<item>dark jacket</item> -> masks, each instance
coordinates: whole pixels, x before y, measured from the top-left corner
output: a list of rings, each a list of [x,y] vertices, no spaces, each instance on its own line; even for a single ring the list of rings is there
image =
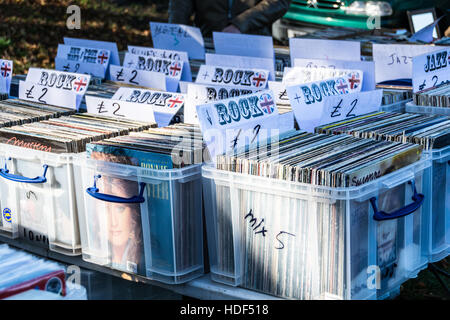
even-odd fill
[[[189,24],[191,15],[195,12],[195,24],[201,29],[204,36],[211,37],[212,31],[221,31],[230,24],[235,25],[242,33],[270,35],[272,23],[283,16],[289,8],[291,0],[232,0],[231,10],[229,10],[229,0],[170,0],[169,7],[169,23],[184,24]]]

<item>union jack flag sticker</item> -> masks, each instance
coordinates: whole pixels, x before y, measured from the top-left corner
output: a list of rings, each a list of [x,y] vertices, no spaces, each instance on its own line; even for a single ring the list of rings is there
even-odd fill
[[[7,78],[11,76],[12,70],[12,66],[10,61],[2,61],[0,68],[0,74],[2,77]]]

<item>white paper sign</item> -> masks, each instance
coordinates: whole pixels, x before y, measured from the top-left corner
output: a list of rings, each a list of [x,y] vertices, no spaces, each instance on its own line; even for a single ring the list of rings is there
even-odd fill
[[[144,56],[148,56],[156,58],[161,58],[165,59],[183,61],[183,68],[181,78],[182,81],[192,81],[192,75],[187,52],[161,49],[145,47],[135,46],[128,46],[128,50],[131,54]]]
[[[207,53],[205,57],[205,64],[207,65],[224,66],[242,68],[263,69],[269,71],[269,80],[275,80],[275,67],[274,60],[269,58],[248,57],[242,56],[233,55],[211,54]]]
[[[166,90],[166,76],[162,73],[154,72],[150,71],[140,70],[113,65],[110,65],[110,72],[111,80],[116,82],[120,82],[146,87],[153,88],[161,90]]]
[[[55,60],[55,70],[67,72],[78,73],[86,74],[104,79],[106,77],[107,65],[96,64],[81,62],[76,62],[56,57]]]
[[[282,82],[285,86],[299,84],[328,79],[340,77],[348,81],[349,86],[348,89],[351,90],[358,89],[359,92],[362,86],[363,80],[363,72],[359,70],[336,69],[326,68],[311,68],[296,67],[292,68],[286,68],[283,78]]]
[[[40,85],[32,82],[20,80],[19,85],[19,99],[40,103],[64,107],[75,109],[79,109],[79,104],[81,101],[75,93],[71,90],[67,90],[59,89],[55,87],[49,87]]]
[[[412,79],[412,61],[413,57],[434,51],[446,49],[446,47],[439,47],[427,45],[410,45],[402,44],[404,45],[388,44],[373,44],[373,60],[375,63],[375,79],[377,83],[391,80],[404,79]]]
[[[76,46],[109,50],[111,55],[110,62],[111,64],[120,65],[120,60],[118,51],[117,44],[113,42],[99,41],[95,40],[81,39],[74,38],[64,37],[64,44],[72,46]]]
[[[213,32],[213,37],[215,52],[216,54],[256,57],[274,59],[273,39],[271,36],[255,35],[220,32]]]
[[[361,86],[351,89],[351,86],[347,79],[342,77],[330,79],[285,87],[295,116],[300,126],[300,129],[313,132],[315,124],[311,119],[320,119],[321,113],[317,113],[313,110],[323,110],[323,104],[327,97],[345,95],[351,93],[360,92]],[[299,120],[303,120],[306,119],[309,121],[304,121],[300,124]]]
[[[413,58],[413,73],[412,77],[413,83],[413,92],[417,92],[446,83],[450,83],[450,49],[443,49],[441,50],[414,57]]]
[[[349,69],[354,70],[361,70],[363,74],[364,81],[362,83],[362,91],[366,91],[375,90],[376,86],[375,77],[375,63],[372,61],[356,61],[334,60],[305,59],[294,59],[294,67],[313,68]]]
[[[257,90],[245,87],[224,86],[210,85],[192,83],[188,83],[186,92],[187,94],[187,98],[186,103],[184,109],[184,122],[187,123],[199,124],[196,110],[196,106],[199,105],[205,104],[211,101],[224,100],[233,97],[250,94]]]
[[[150,22],[150,28],[154,48],[173,50],[188,52],[190,59],[195,59],[204,60],[205,54],[204,42],[203,37],[199,28],[185,25],[164,23],[154,22]]]
[[[168,125],[172,119],[180,110],[184,106],[186,98],[183,94],[160,91],[120,87],[116,92],[111,99],[124,101],[149,106],[153,108],[156,123],[161,127]]]
[[[0,93],[7,93],[9,96],[11,82],[12,78],[13,68],[13,61],[9,60],[4,60],[0,59]]]
[[[87,112],[89,113],[128,119],[146,122],[151,123],[155,123],[153,108],[150,106],[123,101],[118,100],[108,99],[91,96],[86,96],[86,100]]]
[[[98,64],[107,66],[110,60],[110,50],[105,49],[91,48],[79,46],[74,46],[59,44],[57,52],[57,57],[60,58],[75,62],[79,62],[91,64]]]
[[[361,47],[359,41],[330,40],[314,39],[290,38],[289,42],[291,62],[298,58],[314,59],[337,60],[361,61]]]
[[[275,99],[275,101],[278,107],[283,106],[291,106],[289,98],[287,94],[286,85],[281,82],[269,81],[268,84],[268,88],[273,91]]]
[[[372,91],[354,93],[341,96],[327,97],[320,106],[323,107],[322,112],[317,110],[318,114],[320,114],[320,120],[315,126],[323,125],[329,123],[347,119],[347,118],[351,118],[365,114],[379,111],[382,101],[383,90],[374,90]]]
[[[262,89],[266,88],[268,80],[269,71],[262,69],[238,68],[207,65],[201,65],[196,78],[196,83],[222,85],[242,86],[251,88]]]
[[[207,145],[213,161],[216,161],[216,156],[229,151],[235,150],[251,143],[269,138],[289,130],[293,128],[293,123],[285,124],[281,123],[277,108],[271,90],[264,90],[253,94],[217,101],[213,103],[197,106],[197,112],[203,137]]]

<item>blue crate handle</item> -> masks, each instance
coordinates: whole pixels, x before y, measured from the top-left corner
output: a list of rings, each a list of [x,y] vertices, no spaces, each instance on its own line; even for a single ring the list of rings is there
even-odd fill
[[[140,191],[139,195],[128,198],[125,198],[107,194],[100,193],[98,192],[99,190],[96,186],[97,179],[101,178],[101,175],[98,175],[94,176],[94,183],[93,187],[87,188],[86,191],[89,195],[99,200],[116,203],[126,203],[130,204],[135,203],[141,203],[145,202],[145,197],[144,199],[143,194],[146,184],[142,182],[140,184]]]
[[[412,213],[421,207],[424,199],[424,195],[417,192],[414,181],[409,182],[412,186],[414,194],[412,197],[413,203],[410,204],[391,213],[387,213],[383,211],[378,211],[376,202],[377,198],[373,196],[370,200],[371,204],[374,211],[373,220],[380,221],[394,219],[406,216]]]
[[[34,178],[30,178],[18,175],[10,174],[8,168],[7,170],[7,165],[5,162],[5,166],[4,169],[0,169],[0,176],[6,179],[17,182],[28,183],[36,183],[34,184],[40,183],[44,183],[47,181],[46,174],[48,167],[48,165],[43,165],[44,171],[42,176],[38,176]],[[8,158],[9,161],[12,158]]]

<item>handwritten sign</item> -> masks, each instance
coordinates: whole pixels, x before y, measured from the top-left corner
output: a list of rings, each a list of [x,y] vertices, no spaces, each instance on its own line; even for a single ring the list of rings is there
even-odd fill
[[[274,59],[273,39],[271,36],[255,35],[220,32],[213,32],[213,37],[215,53],[223,55],[232,55],[253,57],[268,58],[272,60]]]
[[[269,74],[268,70],[260,69],[249,69],[230,67],[226,67],[206,65],[201,65],[196,79],[196,83],[223,85],[242,86],[251,88],[262,89],[266,88]]]
[[[211,65],[227,67],[248,68],[269,70],[269,80],[275,80],[275,67],[274,60],[269,58],[248,57],[242,56],[233,55],[211,54],[207,53],[205,57],[205,61],[206,65]]]
[[[324,102],[327,97],[344,95],[361,91],[361,86],[351,89],[351,85],[346,78],[340,77],[338,78],[329,79],[308,83],[295,85],[286,87],[287,92],[294,114],[302,130],[313,132],[315,123],[309,120],[319,119],[322,113],[314,110],[322,110]],[[301,125],[299,121],[302,121]]]
[[[136,46],[128,46],[128,52],[135,55],[148,56],[155,58],[160,58],[172,60],[183,61],[183,68],[181,78],[182,81],[192,81],[192,75],[187,52],[161,49],[144,47]]]
[[[89,113],[128,119],[146,122],[151,123],[155,123],[155,119],[152,107],[140,104],[124,101],[112,99],[108,99],[91,96],[86,96],[86,100],[87,112]]]
[[[414,57],[413,58],[413,73],[412,77],[413,83],[413,91],[416,92],[420,91],[446,83],[450,83],[450,49],[443,49],[441,50]]]
[[[293,128],[293,123],[287,124],[281,123],[277,107],[271,90],[264,90],[255,93],[218,101],[211,103],[197,106],[197,112],[200,125],[204,140],[207,145],[213,161],[216,161],[216,155],[224,154],[226,152],[236,150],[261,139],[267,139],[289,130]]]
[[[102,78],[105,78],[110,59],[110,51],[105,49],[91,48],[65,45],[59,44],[57,54],[55,61],[55,69],[58,70],[68,72],[83,73]]]
[[[117,44],[113,42],[99,41],[95,40],[81,39],[66,37],[64,37],[64,45],[92,48],[107,50],[110,52],[110,64],[120,65],[120,60],[118,51]]]
[[[178,113],[185,103],[185,95],[177,93],[141,89],[127,88],[120,87],[116,92],[111,99],[134,103],[152,107],[156,123],[160,126],[167,126],[175,115]]]
[[[99,64],[93,64],[81,62],[76,62],[56,57],[55,60],[55,70],[67,72],[87,74],[104,79],[106,76],[107,66]]]
[[[326,60],[331,59],[336,60],[359,61],[361,60],[361,47],[359,41],[328,40],[316,39],[290,38],[289,42],[291,62],[298,58],[317,59],[322,59]]]
[[[0,93],[6,93],[9,95],[12,76],[13,70],[13,61],[9,60],[4,60],[0,59]]]
[[[110,70],[111,80],[117,82],[121,82],[130,84],[140,86],[158,89],[162,90],[166,90],[166,76],[162,73],[154,72],[150,71],[140,70],[113,65],[111,65]]]
[[[52,105],[65,107],[74,109],[78,109],[81,101],[77,99],[78,97],[73,91],[65,90],[54,87],[50,87],[37,84],[32,82],[20,80],[19,85],[19,99],[40,103]]]
[[[326,68],[309,68],[295,67],[293,68],[286,68],[282,83],[286,85],[291,85],[305,83],[333,78],[340,77],[348,81],[349,86],[344,90],[351,90],[358,89],[359,92],[362,86],[363,80],[363,72],[359,70],[336,69]]]
[[[434,51],[446,49],[446,47],[439,47],[427,45],[413,45],[379,44],[373,44],[373,60],[376,66],[375,73],[375,79],[377,83],[391,80],[404,79],[412,79],[412,61],[413,57]]]
[[[257,90],[241,86],[239,87],[229,86],[207,85],[192,83],[188,83],[186,91],[187,97],[186,104],[184,110],[184,122],[187,123],[199,124],[196,109],[197,105],[205,104],[211,101],[222,100],[243,95],[251,94]]]
[[[27,75],[26,80],[22,85],[23,87],[30,91],[25,95],[26,91],[22,89],[22,97],[18,96],[22,99],[60,106],[67,106],[78,110],[84,95],[86,92],[90,82],[90,75],[76,73],[72,73],[46,69],[30,68]],[[47,90],[42,90],[37,99],[35,96],[35,92],[41,90],[35,89],[40,87],[47,88]],[[75,106],[73,103],[73,98],[69,98],[70,94],[66,94],[63,92],[71,92],[75,97]],[[57,93],[60,92],[61,96],[59,99]],[[39,85],[34,87],[33,84]]]
[[[342,69],[361,70],[363,73],[364,80],[362,83],[362,91],[366,91],[375,90],[376,86],[375,77],[375,63],[372,61],[357,61],[335,60],[305,59],[294,59],[294,67],[310,68],[317,69],[323,68],[328,69]]]
[[[205,54],[204,41],[200,29],[195,27],[185,25],[164,23],[154,22],[150,22],[150,26],[153,45],[155,48],[172,50],[184,51],[188,52],[190,59],[195,59],[204,60]]]
[[[287,94],[286,85],[281,82],[269,81],[268,84],[268,88],[273,91],[275,99],[277,106],[291,106],[289,98]]]

